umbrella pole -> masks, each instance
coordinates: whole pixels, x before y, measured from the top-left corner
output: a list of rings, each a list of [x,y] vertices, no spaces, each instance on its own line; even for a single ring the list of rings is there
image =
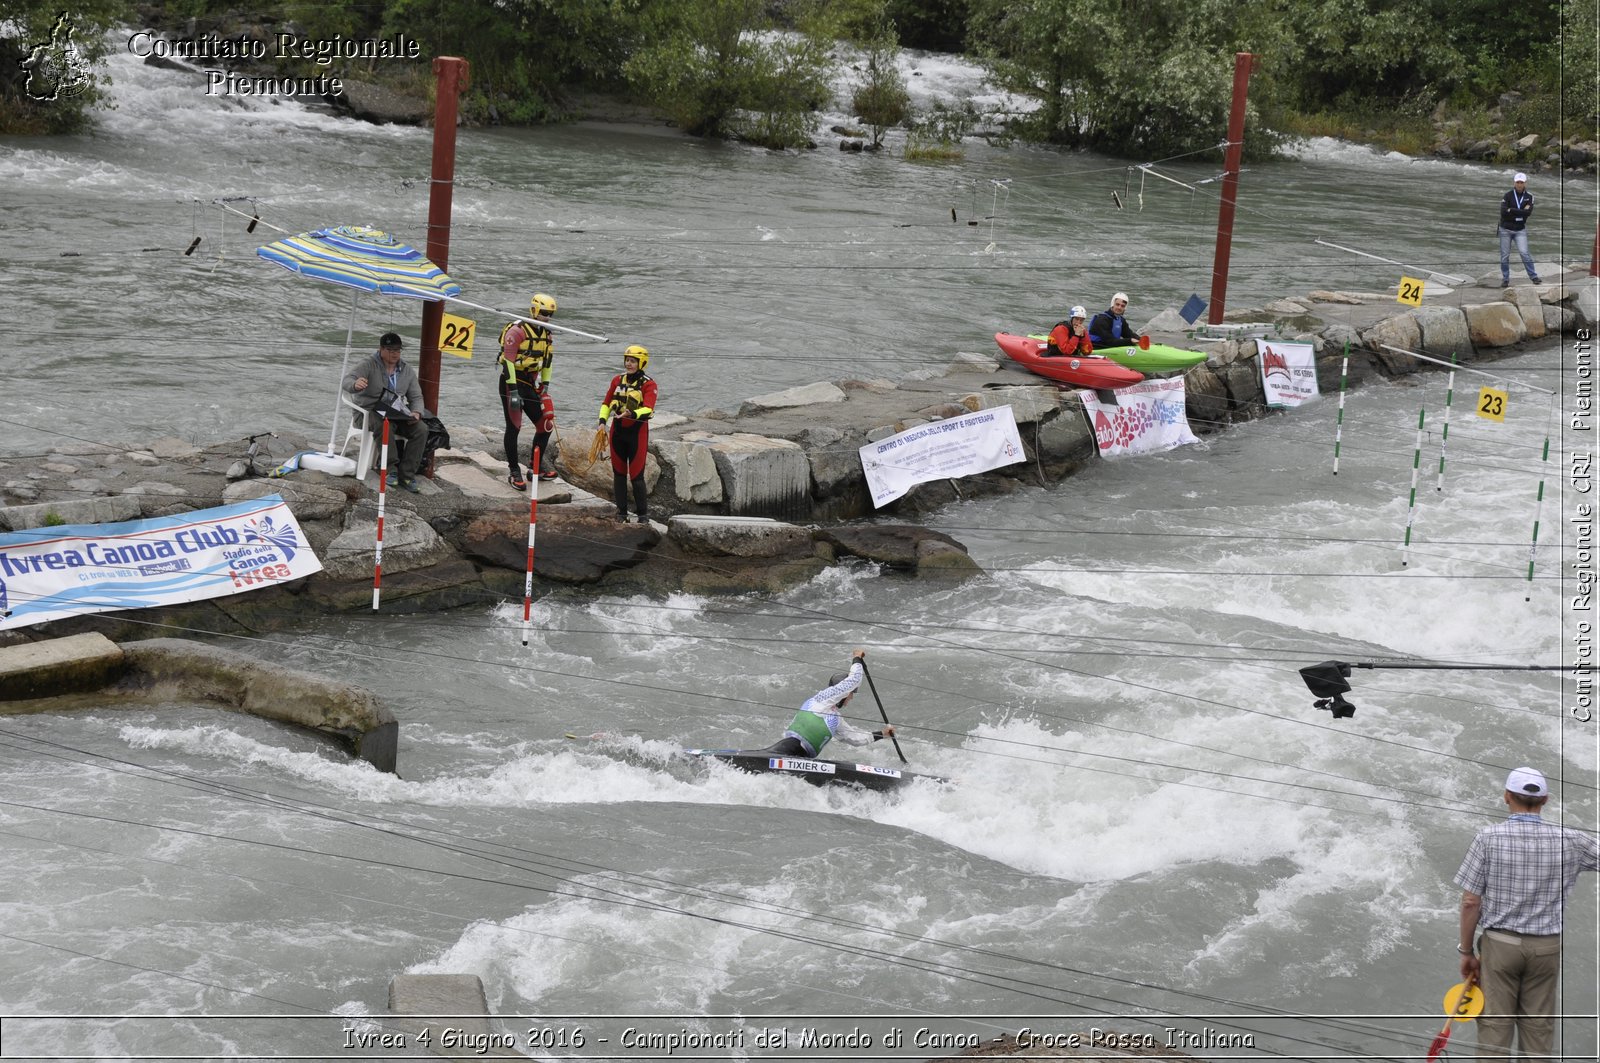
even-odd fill
[[[352,292],[352,303],[347,331],[347,337],[343,360],[336,384],[335,402],[327,453],[330,457],[336,453],[334,449],[339,417],[344,376],[346,372],[353,341],[353,332],[359,292]]]

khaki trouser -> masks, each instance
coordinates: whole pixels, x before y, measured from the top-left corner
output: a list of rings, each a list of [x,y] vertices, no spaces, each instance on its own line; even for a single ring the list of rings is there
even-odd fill
[[[1557,985],[1560,971],[1561,935],[1527,935],[1497,930],[1485,931],[1480,940],[1481,982],[1486,1004],[1477,1021],[1478,1059],[1510,1059],[1512,1036],[1516,1030],[1520,1058],[1531,1061],[1551,1058]]]

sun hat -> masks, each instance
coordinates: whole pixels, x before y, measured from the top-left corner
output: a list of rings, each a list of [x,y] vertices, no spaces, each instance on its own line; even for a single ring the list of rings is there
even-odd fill
[[[1545,778],[1539,770],[1524,766],[1516,768],[1509,773],[1505,785],[1506,791],[1528,798],[1547,797],[1548,791]]]

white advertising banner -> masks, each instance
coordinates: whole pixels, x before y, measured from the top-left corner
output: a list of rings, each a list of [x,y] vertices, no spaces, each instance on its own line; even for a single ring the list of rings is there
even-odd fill
[[[0,630],[23,627],[69,616],[191,602],[277,585],[319,572],[323,569],[282,497],[273,495],[252,501],[174,516],[111,524],[57,526],[0,534]]]
[[[875,508],[891,503],[920,483],[984,472],[1026,460],[1012,408],[1008,405],[918,426],[861,448],[859,455]]]
[[[1258,354],[1267,406],[1290,409],[1316,399],[1319,395],[1313,345],[1303,343],[1283,343],[1257,339]]]
[[[1170,379],[1148,381],[1115,390],[1116,403],[1102,403],[1092,391],[1079,391],[1094,432],[1100,455],[1107,459],[1161,452],[1198,441],[1190,429],[1186,415],[1186,393],[1182,376]]]

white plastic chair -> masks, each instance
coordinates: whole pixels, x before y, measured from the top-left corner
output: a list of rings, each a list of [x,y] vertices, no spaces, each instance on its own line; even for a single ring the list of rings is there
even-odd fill
[[[351,410],[350,419],[345,440],[339,451],[341,456],[345,455],[352,441],[358,441],[358,452],[354,475],[358,479],[363,479],[374,464],[377,449],[375,437],[367,428],[368,411],[357,404],[346,394],[341,394],[341,402]]]

